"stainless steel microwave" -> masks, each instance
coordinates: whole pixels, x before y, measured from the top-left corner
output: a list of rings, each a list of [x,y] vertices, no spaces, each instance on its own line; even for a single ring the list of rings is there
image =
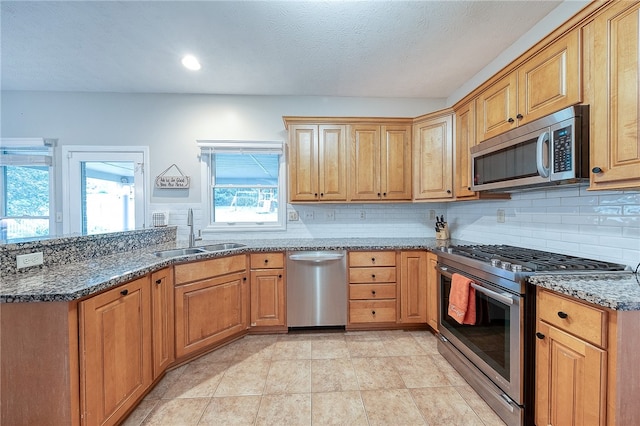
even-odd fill
[[[475,191],[504,191],[549,185],[579,182],[589,177],[589,105],[578,105],[567,108],[504,133],[481,143],[471,148],[472,169],[473,183],[471,188]]]

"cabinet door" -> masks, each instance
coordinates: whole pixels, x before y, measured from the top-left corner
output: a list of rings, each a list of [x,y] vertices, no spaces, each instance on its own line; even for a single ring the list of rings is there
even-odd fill
[[[639,61],[640,4],[636,2],[616,2],[593,21],[592,39],[594,60],[589,63],[585,63],[585,67],[591,66],[593,95],[594,99],[591,105],[591,132],[590,160],[592,169],[591,180],[591,189],[619,189],[640,187],[640,125],[638,121],[640,114],[640,99],[638,95],[640,78]]]
[[[536,364],[536,425],[604,425],[606,420],[605,408],[606,366],[606,352],[549,325],[542,321],[537,321]]]
[[[266,269],[264,270],[255,270],[251,271],[251,326],[283,326],[286,324],[285,303],[285,278],[283,269]]]
[[[381,196],[380,181],[380,127],[375,125],[353,125],[349,127],[350,141],[350,187],[349,196],[351,200],[379,200]]]
[[[381,173],[380,180],[382,196],[382,200],[411,200],[411,183],[412,179],[411,168],[411,126],[381,126]]]
[[[246,329],[247,325],[248,290],[246,277],[246,273],[236,273],[219,277],[198,281],[175,288],[175,322],[176,354],[177,358],[193,353],[223,340]]]
[[[400,285],[400,315],[399,322],[404,323],[427,323],[427,252],[401,252]]]
[[[289,196],[291,201],[314,201],[318,199],[318,127],[315,125],[291,125],[289,131]]]
[[[151,274],[152,321],[153,371],[153,379],[157,378],[174,360],[174,301],[173,272],[173,268],[166,268]]]
[[[452,142],[453,135],[451,114],[415,124],[414,129],[414,144],[413,148],[414,158],[414,171],[413,198],[417,200],[438,199],[449,199],[453,197],[452,155]]]
[[[517,114],[517,72],[512,72],[491,86],[479,95],[476,106],[477,110],[477,142],[481,142],[492,137],[511,129],[517,126],[516,118]]]
[[[471,197],[475,196],[475,192],[471,190],[472,181],[472,170],[470,148],[475,145],[476,136],[475,129],[475,101],[474,99],[457,110],[455,118],[456,122],[455,159],[455,198]]]
[[[319,161],[318,165],[319,173],[319,200],[336,201],[346,201],[347,195],[347,150],[345,132],[345,126],[339,126],[321,125],[319,128]]]
[[[90,298],[79,303],[80,330],[81,393],[83,416],[83,423],[89,425],[115,424],[124,414],[144,393],[152,381],[151,330],[151,300],[148,275],[147,276]]]
[[[581,95],[580,39],[578,30],[574,30],[564,37],[556,41],[528,60],[518,68],[518,105],[517,124],[521,125],[580,102]]]
[[[437,255],[428,252],[427,257],[428,264],[427,269],[427,322],[430,327],[437,332],[438,330],[438,311],[439,307],[438,292],[438,287],[439,285],[437,271]]]

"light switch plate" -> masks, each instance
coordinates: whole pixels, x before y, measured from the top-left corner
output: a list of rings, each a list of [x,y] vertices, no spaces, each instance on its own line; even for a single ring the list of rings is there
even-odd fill
[[[43,252],[37,252],[33,253],[19,255],[16,256],[17,268],[18,269],[41,265],[43,264]]]

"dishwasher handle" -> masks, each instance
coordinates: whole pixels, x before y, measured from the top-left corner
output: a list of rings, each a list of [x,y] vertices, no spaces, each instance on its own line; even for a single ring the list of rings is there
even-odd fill
[[[289,259],[296,261],[303,261],[314,262],[318,263],[323,262],[333,261],[342,259],[344,257],[344,253],[305,253],[303,254],[293,254],[289,255]]]

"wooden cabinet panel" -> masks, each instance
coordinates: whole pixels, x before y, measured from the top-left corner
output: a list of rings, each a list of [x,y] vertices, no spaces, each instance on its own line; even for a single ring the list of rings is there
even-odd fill
[[[414,177],[413,188],[413,200],[449,199],[453,197],[453,156],[452,152],[453,144],[452,114],[448,114],[418,122],[414,127],[413,158],[413,173]]]
[[[226,257],[206,260],[177,265],[174,267],[175,281],[175,285],[181,285],[185,283],[212,277],[246,270],[246,255],[237,255]]]
[[[640,188],[640,99],[638,95],[640,76],[640,44],[639,40],[640,26],[640,2],[616,2],[590,24],[589,38],[586,43],[593,56],[592,62],[585,62],[584,66],[589,69],[593,79],[589,82],[593,92],[593,101],[590,108],[591,118],[591,168],[602,171],[591,173],[591,189],[607,189]]]
[[[517,105],[517,73],[511,73],[500,80],[479,95],[477,102],[477,141],[481,142],[516,127]]]
[[[377,200],[381,198],[380,179],[380,126],[374,125],[353,125],[349,127],[351,153],[350,172],[350,185],[349,198],[352,200]]]
[[[319,173],[318,180],[319,200],[334,201],[345,201],[347,196],[347,146],[345,138],[345,126],[333,126],[321,125],[319,128],[319,146],[318,151],[319,155],[318,168]]]
[[[396,253],[393,251],[376,251],[374,252],[349,252],[349,266],[354,267],[381,266],[396,266]]]
[[[316,201],[318,193],[318,127],[315,125],[296,125],[289,128],[290,139],[289,146],[289,196],[291,201]]]
[[[437,332],[438,330],[438,311],[439,307],[438,290],[439,285],[437,271],[437,255],[433,253],[429,252],[427,256],[428,265],[427,270],[427,322],[431,328]]]
[[[391,300],[350,300],[349,305],[349,323],[380,323],[385,322],[396,323],[396,299]]]
[[[79,311],[80,327],[81,398],[84,424],[91,425],[116,424],[120,418],[144,393],[152,381],[151,330],[151,299],[148,275],[146,276],[90,298],[80,303]]]
[[[475,145],[476,138],[475,129],[475,99],[456,110],[455,118],[456,122],[455,159],[454,167],[455,169],[455,182],[454,193],[456,198],[474,197],[476,193],[470,189],[473,182],[470,148]]]
[[[606,397],[606,352],[541,321],[537,322],[538,339],[536,345],[536,425],[604,425],[606,421],[605,405]]]
[[[411,156],[411,126],[381,126],[381,152],[380,156],[381,162],[380,181],[382,196],[382,200],[410,200],[412,195],[411,186],[412,179]]]
[[[349,270],[349,282],[354,283],[375,283],[396,282],[396,267],[382,267],[360,268],[351,267]]]
[[[251,269],[259,269],[284,268],[284,253],[270,253],[256,253],[250,254],[250,265]]]
[[[402,252],[400,257],[401,261],[400,268],[400,313],[399,322],[404,323],[427,323],[427,253],[420,251],[412,251],[410,252]]]
[[[349,284],[349,298],[353,300],[355,299],[359,300],[374,299],[395,299],[397,289],[395,283],[391,284],[378,284],[365,283],[361,284]]]
[[[284,269],[261,269],[261,270],[251,270],[251,326],[284,326],[286,323],[286,313],[285,284]]]
[[[151,274],[152,325],[153,367],[153,378],[154,380],[175,360],[174,351],[174,303],[173,268],[166,268]]]

